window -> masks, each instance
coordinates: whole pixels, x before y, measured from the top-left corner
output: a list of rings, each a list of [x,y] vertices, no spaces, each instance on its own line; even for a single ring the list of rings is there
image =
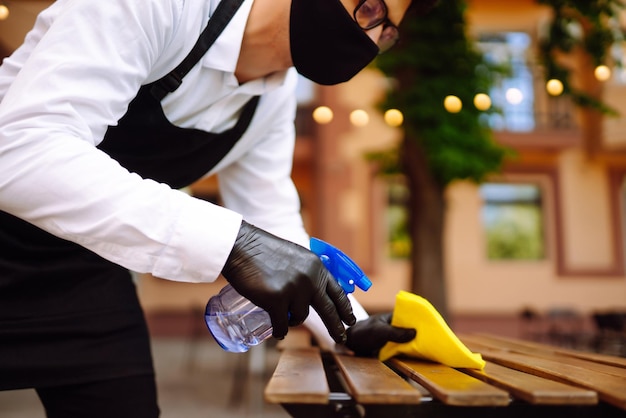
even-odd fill
[[[534,103],[533,76],[528,64],[527,59],[531,43],[529,34],[521,32],[504,32],[492,34],[484,34],[480,36],[477,46],[484,55],[486,61],[495,65],[509,67],[510,73],[497,79],[490,93],[494,107],[501,111],[498,113],[484,114],[485,122],[495,131],[528,132],[535,129],[534,110]]]
[[[486,183],[480,186],[480,194],[483,200],[482,215],[483,226],[486,234],[486,249],[488,260],[537,260],[545,258],[544,227],[541,189],[537,184],[523,183]]]

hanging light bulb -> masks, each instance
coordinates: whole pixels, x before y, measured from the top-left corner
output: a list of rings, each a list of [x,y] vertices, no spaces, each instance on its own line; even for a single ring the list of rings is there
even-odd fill
[[[394,127],[398,127],[402,125],[404,117],[403,116],[402,112],[397,109],[388,109],[384,114],[384,119],[388,126]]]
[[[368,113],[364,110],[360,109],[357,109],[351,112],[349,117],[350,121],[354,126],[361,127],[366,126],[369,122],[369,117]]]
[[[517,88],[510,88],[506,91],[505,95],[507,102],[508,102],[513,105],[516,105],[522,102],[524,98],[523,93]]]
[[[448,112],[453,113],[457,113],[461,111],[462,109],[462,102],[457,96],[451,95],[449,95],[445,97],[444,102],[444,107]]]
[[[6,20],[9,16],[10,12],[8,6],[7,6],[4,4],[0,4],[0,21],[2,20]]]
[[[312,116],[314,120],[319,124],[327,124],[332,121],[334,116],[333,111],[329,107],[325,106],[320,106],[313,110]]]
[[[546,86],[546,90],[549,94],[553,96],[557,96],[561,94],[562,93],[564,88],[562,83],[560,80],[556,79],[551,79],[547,81]]]
[[[604,65],[600,65],[595,68],[594,73],[595,76],[597,80],[602,81],[607,81],[611,76],[611,70],[608,66]]]
[[[477,109],[482,111],[486,111],[487,110],[491,107],[492,103],[490,98],[487,94],[481,93],[479,93],[475,95],[474,100],[474,104]]]

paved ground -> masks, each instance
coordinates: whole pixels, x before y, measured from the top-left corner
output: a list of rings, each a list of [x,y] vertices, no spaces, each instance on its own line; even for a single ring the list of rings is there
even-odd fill
[[[246,418],[256,417],[265,418],[285,418],[289,416],[279,406],[266,404],[263,400],[263,389],[275,366],[279,354],[268,340],[264,348],[256,347],[248,353],[242,354],[225,353],[212,340],[206,339],[192,344],[188,340],[168,338],[153,339],[153,347],[162,418],[205,418],[209,417]],[[36,395],[31,389],[18,391],[0,392],[0,418],[44,418],[45,415]]]

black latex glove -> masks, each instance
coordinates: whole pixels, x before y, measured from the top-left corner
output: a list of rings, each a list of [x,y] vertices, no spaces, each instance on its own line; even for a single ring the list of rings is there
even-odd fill
[[[356,322],[351,305],[344,291],[323,265],[319,258],[306,248],[279,238],[243,221],[233,248],[221,273],[237,292],[268,312],[271,319],[274,338],[282,339],[287,334],[288,326],[295,326],[304,322],[309,312],[309,304],[317,311],[333,339],[340,344],[346,342],[346,331],[342,321],[350,326]]]
[[[373,315],[366,319],[358,322],[347,330],[347,339],[346,346],[358,356],[367,357],[376,357],[383,346],[388,342],[404,343],[409,342],[415,338],[416,334],[416,329],[401,328],[390,325],[392,316],[391,312],[388,313],[378,314]]]

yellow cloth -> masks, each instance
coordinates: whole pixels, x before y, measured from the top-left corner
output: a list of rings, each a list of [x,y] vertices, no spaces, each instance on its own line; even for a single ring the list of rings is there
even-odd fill
[[[384,361],[399,354],[426,359],[456,368],[465,368],[484,369],[485,362],[479,353],[472,353],[458,338],[451,330],[439,313],[426,299],[405,291],[400,291],[397,295],[391,324],[398,327],[409,328],[414,328],[417,332],[416,338],[408,343],[398,343],[388,342],[381,350],[379,356],[380,360]]]

